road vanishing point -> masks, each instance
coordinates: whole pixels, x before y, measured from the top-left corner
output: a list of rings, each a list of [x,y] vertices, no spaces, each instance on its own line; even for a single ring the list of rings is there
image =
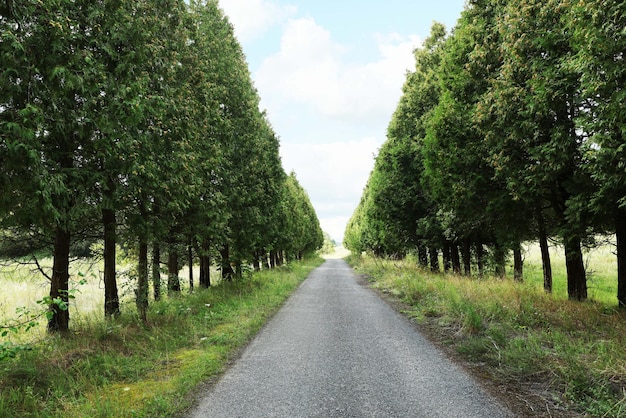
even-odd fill
[[[188,414],[188,418],[244,417],[513,417],[512,413],[502,406],[462,369],[451,361],[421,334],[410,322],[377,296],[375,292],[361,285],[355,273],[344,260],[327,260],[310,275],[244,351],[241,356]]]

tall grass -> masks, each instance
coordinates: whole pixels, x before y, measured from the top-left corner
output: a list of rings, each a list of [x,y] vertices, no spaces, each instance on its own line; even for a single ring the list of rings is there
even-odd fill
[[[597,240],[603,244],[597,247],[585,250],[584,255],[589,298],[602,303],[617,304],[617,263],[615,253],[616,249],[614,237],[604,238],[599,236]],[[538,289],[543,289],[543,276],[540,249],[536,243],[527,243],[524,247],[524,279],[530,285]],[[551,263],[554,279],[553,295],[561,300],[567,298],[567,287],[564,248],[559,245],[550,245],[550,251]]]
[[[141,324],[129,308],[117,320],[103,321],[96,315],[72,325],[72,334],[66,338],[45,335],[31,350],[0,364],[0,416],[65,417],[129,417],[169,416],[186,408],[191,402],[190,394],[195,386],[220,372],[234,353],[256,333],[268,318],[321,260],[316,258],[303,264],[297,263],[275,270],[255,273],[243,279],[187,294],[176,295],[151,304],[148,317],[148,325]]]
[[[594,276],[594,291],[590,292],[594,300],[582,303],[567,300],[565,289],[560,287],[565,279],[558,266],[555,270],[555,295],[548,295],[543,292],[540,261],[536,266],[531,250],[527,255],[525,269],[527,281],[521,284],[509,279],[485,278],[480,279],[430,273],[420,269],[415,260],[387,261],[365,257],[348,259],[356,269],[370,278],[373,286],[398,298],[409,306],[406,312],[438,339],[444,342],[469,361],[480,366],[481,373],[521,394],[538,394],[545,404],[541,411],[532,408],[531,402],[521,415],[536,416],[548,416],[558,410],[574,411],[591,416],[626,417],[626,312],[617,309],[611,282],[616,280],[614,276],[599,274]],[[591,257],[592,266],[601,266],[604,255]],[[554,266],[560,262],[555,251]]]

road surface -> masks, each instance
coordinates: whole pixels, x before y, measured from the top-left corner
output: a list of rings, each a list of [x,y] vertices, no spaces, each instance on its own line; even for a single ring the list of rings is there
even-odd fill
[[[246,349],[240,358],[210,390],[188,417],[427,417],[509,417],[513,415],[494,400],[466,373],[450,361],[418,332],[412,325],[369,289],[358,284],[356,275],[343,260],[329,260],[316,269]]]

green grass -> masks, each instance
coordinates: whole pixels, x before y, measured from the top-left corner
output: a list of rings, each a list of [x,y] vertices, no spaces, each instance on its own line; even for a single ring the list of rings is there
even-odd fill
[[[245,345],[322,259],[314,259],[302,264],[296,263],[274,270],[255,273],[249,277],[230,283],[222,283],[207,290],[197,290],[191,295],[183,294],[150,305],[148,326],[141,324],[129,309],[116,321],[104,322],[94,314],[76,323],[71,322],[72,334],[66,338],[43,335],[30,351],[0,363],[0,416],[47,417],[159,417],[179,413],[190,405],[192,391],[199,384],[219,374],[238,349]]]
[[[597,248],[588,250],[584,253],[589,299],[607,304],[617,304],[617,264],[614,252],[616,251],[614,238],[602,240],[599,236],[598,240],[604,243]],[[524,268],[524,280],[530,285],[538,289],[543,289],[543,276],[540,251],[538,245],[532,243],[524,246],[525,263]],[[553,289],[554,296],[561,299],[567,299],[567,286],[564,251],[562,247],[551,245],[550,250],[551,264],[554,278]],[[508,271],[512,271],[511,265]]]
[[[626,417],[626,311],[617,308],[614,286],[615,277],[610,266],[604,272],[607,253],[591,254],[590,265],[598,271],[594,276],[592,300],[582,303],[567,300],[564,271],[558,266],[561,261],[555,252],[553,260],[555,294],[549,295],[543,293],[541,267],[528,251],[525,266],[526,282],[521,284],[508,279],[484,278],[478,279],[431,273],[421,270],[413,260],[388,261],[366,257],[350,257],[349,261],[357,271],[370,278],[373,287],[394,296],[409,306],[406,313],[420,323],[432,336],[450,347],[469,361],[480,366],[481,373],[516,390],[531,386],[545,394],[547,401],[551,405],[591,416]]]

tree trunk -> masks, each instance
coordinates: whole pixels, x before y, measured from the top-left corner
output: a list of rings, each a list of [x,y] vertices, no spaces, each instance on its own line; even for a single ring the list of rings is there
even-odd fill
[[[269,258],[270,268],[273,269],[276,267],[276,252],[275,250],[271,250],[269,256]]]
[[[503,279],[506,275],[506,258],[507,254],[504,248],[501,244],[497,243],[492,254],[494,254],[495,272],[496,277]]]
[[[174,246],[170,245],[168,252],[168,260],[167,264],[168,270],[168,293],[176,292],[180,292],[181,289],[179,275],[179,259],[178,254]]]
[[[194,288],[193,264],[193,250],[192,245],[190,239],[190,242],[187,249],[188,249],[188,255],[189,277],[189,281],[190,293],[193,292]]]
[[[513,251],[514,259],[514,280],[517,282],[523,282],[523,262],[521,245],[519,242],[515,244]]]
[[[258,251],[254,251],[253,260],[253,269],[256,271],[260,271],[261,267],[261,265],[260,260],[262,252],[257,250]]]
[[[211,286],[210,279],[210,250],[209,241],[203,238],[199,257],[200,263],[200,274],[199,281],[200,287],[204,288],[208,288]]]
[[[477,240],[475,244],[477,263],[479,277],[483,277],[484,275],[485,263],[485,253],[483,245],[481,241]]]
[[[552,293],[553,284],[551,264],[547,234],[543,217],[543,215],[540,208],[537,211],[537,219],[538,225],[539,241],[542,259],[542,263],[544,283],[544,291],[547,293]]]
[[[108,209],[102,209],[102,217],[104,233],[104,308],[105,318],[114,318],[120,316],[119,298],[116,277],[116,215],[114,210]]]
[[[152,274],[153,288],[154,300],[156,301],[160,300],[161,296],[161,279],[160,266],[161,262],[160,255],[160,246],[157,242],[153,243],[152,256]]]
[[[452,268],[454,273],[460,275],[461,273],[461,263],[460,259],[458,246],[456,243],[452,243],[450,248],[451,254]]]
[[[428,252],[426,247],[422,245],[418,245],[418,262],[420,266],[425,268],[428,267]]]
[[[230,263],[230,259],[229,244],[225,244],[220,251],[221,259],[221,263],[222,279],[226,281],[230,281],[234,278],[235,273]]]
[[[615,221],[616,242],[617,248],[617,268],[618,290],[617,298],[619,306],[626,309],[626,248],[624,247],[626,244],[626,209],[618,209]]]
[[[207,255],[203,255],[199,257],[200,261],[200,272],[199,283],[202,288],[208,288],[211,286],[210,275],[210,257]]]
[[[471,276],[471,242],[469,238],[464,238],[462,245],[462,253],[463,263],[464,275]]]
[[[444,272],[448,272],[452,269],[451,248],[451,244],[449,240],[444,240],[443,249],[443,262]]]
[[[136,292],[136,304],[139,317],[144,323],[147,323],[148,297],[148,243],[142,240],[139,244],[138,273],[138,280]]]
[[[568,288],[568,296],[570,300],[574,300],[583,301],[587,299],[587,291],[586,278],[581,248],[581,242],[579,237],[575,235],[569,235],[564,238],[564,242],[566,261],[567,278]]]
[[[435,247],[429,247],[429,252],[430,268],[432,272],[440,272],[439,259],[438,249]]]
[[[262,252],[263,261],[263,265],[266,270],[269,270],[270,268],[270,263],[267,252],[264,248]]]
[[[53,300],[58,298],[62,303],[62,307],[57,304],[52,304],[50,308],[52,312],[52,315],[48,322],[48,332],[53,332],[66,333],[69,329],[69,311],[67,306],[69,299],[69,258],[71,238],[70,233],[66,231],[61,227],[57,227],[55,233],[53,270],[51,279],[50,296]]]

